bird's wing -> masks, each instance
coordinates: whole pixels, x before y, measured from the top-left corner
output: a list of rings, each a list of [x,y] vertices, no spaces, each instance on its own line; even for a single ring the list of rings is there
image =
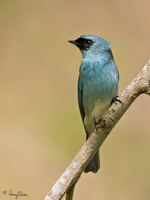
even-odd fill
[[[82,85],[80,81],[80,77],[79,76],[78,83],[78,103],[80,111],[81,117],[82,117],[82,121],[84,121],[85,111],[84,113],[83,102],[83,89]]]

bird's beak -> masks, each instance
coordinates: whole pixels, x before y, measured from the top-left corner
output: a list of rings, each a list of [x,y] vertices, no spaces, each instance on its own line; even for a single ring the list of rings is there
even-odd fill
[[[78,39],[76,40],[70,40],[67,42],[71,43],[75,45],[80,49],[82,48],[82,44],[79,43]]]
[[[71,44],[76,44],[78,43],[74,40],[70,40],[67,42],[73,43]]]

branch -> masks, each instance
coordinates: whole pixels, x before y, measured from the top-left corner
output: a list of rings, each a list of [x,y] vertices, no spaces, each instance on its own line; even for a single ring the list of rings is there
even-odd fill
[[[145,65],[141,71],[129,85],[122,93],[120,96],[120,99],[122,103],[118,102],[114,103],[110,108],[109,110],[103,118],[105,121],[105,126],[98,129],[99,130],[94,130],[90,136],[72,162],[66,170],[54,185],[45,198],[45,200],[60,200],[67,192],[66,199],[68,200],[72,199],[74,187],[76,183],[80,177],[83,171],[89,162],[102,144],[109,134],[110,132],[129,107],[140,94],[144,93],[148,95],[150,95],[150,59],[146,65]],[[70,198],[67,197],[69,193],[72,194]]]
[[[73,200],[73,196],[75,185],[77,183],[74,183],[69,189],[67,193],[66,194],[66,200]]]

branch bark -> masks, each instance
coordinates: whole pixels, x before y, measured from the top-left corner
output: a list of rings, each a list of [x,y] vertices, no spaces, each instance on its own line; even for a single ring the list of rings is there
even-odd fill
[[[66,193],[66,198],[67,200],[71,200],[73,196],[73,193],[74,187],[76,183],[80,177],[83,171],[91,159],[97,151],[109,134],[110,132],[117,123],[119,120],[134,101],[140,94],[144,93],[148,95],[150,95],[150,59],[148,62],[134,79],[122,93],[119,99],[120,99],[122,103],[118,102],[115,103],[111,106],[109,110],[103,118],[104,121],[105,119],[105,126],[93,131],[93,132],[80,150],[72,162],[66,170],[54,185],[45,198],[45,200],[60,200]]]

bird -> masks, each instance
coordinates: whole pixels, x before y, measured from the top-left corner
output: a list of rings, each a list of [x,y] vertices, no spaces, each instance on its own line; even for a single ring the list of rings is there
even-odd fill
[[[96,124],[100,121],[111,105],[111,104],[118,94],[119,74],[111,49],[111,43],[107,41],[100,37],[93,35],[83,35],[74,40],[67,41],[77,46],[80,50],[83,58],[79,69],[78,86],[78,103],[81,116],[84,127],[86,134],[86,141],[88,138],[95,128]],[[85,173],[90,172],[96,173],[100,169],[100,165],[99,150],[91,160],[88,164],[84,171]]]

